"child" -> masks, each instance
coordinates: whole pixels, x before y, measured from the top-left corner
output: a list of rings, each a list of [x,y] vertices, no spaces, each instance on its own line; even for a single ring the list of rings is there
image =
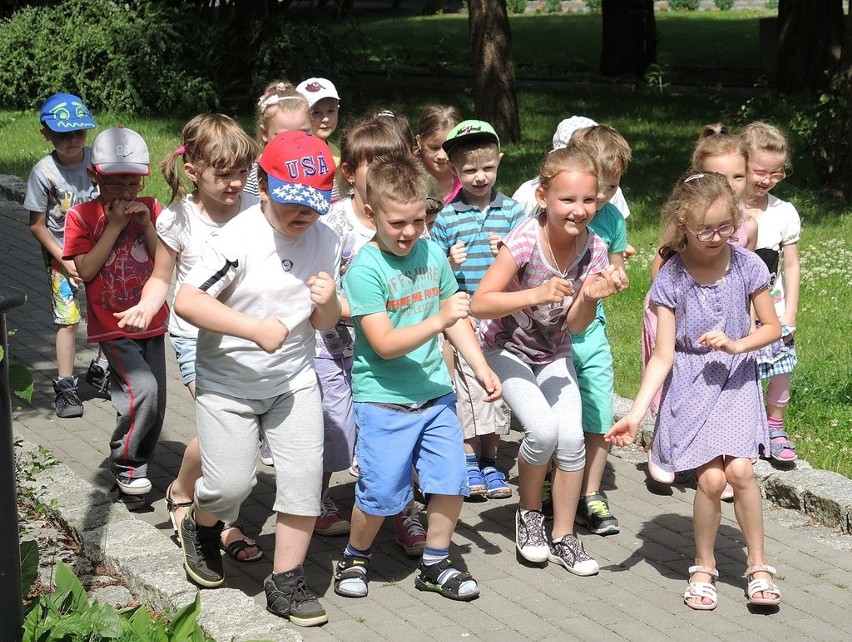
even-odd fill
[[[489,124],[481,121],[468,120],[460,123],[450,131],[443,146],[455,174],[459,177],[461,188],[457,195],[439,214],[431,233],[432,237],[450,258],[460,290],[472,296],[486,271],[494,260],[497,242],[516,226],[524,217],[524,212],[518,204],[495,189],[497,173],[502,155],[497,134]],[[465,440],[465,449],[470,494],[494,499],[511,497],[512,492],[506,481],[505,474],[495,467],[500,438],[509,432],[509,412],[504,402],[490,403],[485,401],[486,393],[478,386],[470,368],[456,353],[453,360],[455,389],[459,399],[457,409]],[[471,318],[470,322],[475,329],[475,321]]]
[[[397,121],[382,114],[367,117],[345,129],[341,143],[341,166],[338,172],[351,187],[351,194],[331,206],[322,222],[336,231],[342,243],[341,276],[345,274],[356,255],[375,235],[375,226],[365,209],[367,193],[366,176],[369,165],[377,157],[389,155],[411,155],[411,148]],[[317,352],[315,363],[323,395],[323,410],[325,425],[323,492],[327,491],[332,472],[346,469],[352,463],[355,439],[355,424],[351,377],[354,335],[351,319],[347,319],[328,332],[318,333]],[[422,552],[426,537],[413,503],[394,517],[396,540],[408,555],[419,556]],[[315,532],[322,535],[341,535],[349,532],[350,523],[344,519],[331,497],[324,497]]]
[[[255,482],[261,426],[276,463],[276,544],[272,573],[264,582],[268,610],[302,627],[326,623],[327,615],[315,596],[305,588],[303,564],[320,504],[323,430],[320,393],[313,365],[315,330],[331,329],[339,320],[340,306],[335,291],[341,248],[335,234],[327,227],[315,224],[319,216],[326,213],[335,169],[326,144],[305,132],[283,132],[270,141],[258,161],[262,203],[238,215],[209,242],[192,271],[185,278],[175,300],[176,312],[199,330],[196,356],[197,426],[201,449],[203,474],[196,483],[194,502],[179,525],[185,569],[190,579],[203,587],[219,587],[225,579],[219,546],[223,522],[233,522]]]
[[[339,117],[340,97],[333,83],[325,78],[312,77],[301,82],[297,87],[297,91],[304,96],[308,103],[310,111],[310,122],[311,130],[315,136],[324,141],[329,145],[336,166],[340,165],[340,150],[329,140],[337,127]]]
[[[279,133],[285,131],[311,131],[310,114],[307,101],[294,87],[288,80],[277,80],[269,83],[258,100],[256,120],[257,137],[260,144],[264,146]],[[257,164],[253,163],[243,192],[256,197],[260,196],[257,180]]]
[[[459,124],[462,120],[461,112],[454,106],[431,105],[422,112],[417,128],[416,140],[417,152],[425,169],[437,182],[445,204],[451,202],[456,196],[461,188],[461,184],[449,163],[448,157],[442,146],[452,128]]]
[[[741,137],[730,133],[724,125],[718,123],[706,125],[702,128],[692,156],[692,172],[715,172],[725,177],[739,204],[741,219],[740,224],[728,241],[754,251],[757,238],[757,224],[751,217],[744,214],[741,199],[746,186],[748,156]],[[651,357],[656,335],[656,313],[650,302],[650,292],[645,296],[643,324],[643,367]],[[674,473],[664,471],[655,465],[649,449],[648,454],[648,472],[651,478],[660,483],[671,484],[674,480]],[[651,279],[655,279],[663,262],[659,252],[655,255],[651,270]],[[659,406],[659,390],[649,406],[649,414],[655,415]],[[727,485],[721,499],[727,501],[733,498],[733,488]]]
[[[184,125],[180,145],[162,160],[160,167],[171,190],[171,201],[157,219],[158,241],[153,274],[144,287],[139,304],[121,313],[115,313],[119,326],[131,331],[146,331],[152,317],[165,301],[175,271],[177,291],[198,259],[211,235],[241,212],[256,204],[257,199],[242,192],[249,170],[258,154],[258,146],[233,119],[221,114],[200,114]],[[166,504],[175,534],[187,508],[192,505],[195,483],[202,473],[198,437],[193,437],[185,450],[178,476],[166,489]],[[171,311],[168,322],[170,339],[176,354],[183,382],[195,399],[195,360],[198,329]],[[262,552],[256,542],[245,535],[239,522],[224,526],[221,546],[234,560],[248,562],[260,559]],[[178,165],[193,183],[193,193],[185,194]]]
[[[24,206],[29,212],[29,230],[40,244],[51,290],[51,304],[56,332],[56,352],[58,375],[53,381],[56,415],[61,418],[80,417],[83,413],[83,405],[77,393],[77,380],[73,373],[76,348],[76,335],[81,316],[77,290],[82,283],[72,260],[63,259],[64,225],[67,212],[71,207],[97,197],[97,189],[87,172],[92,151],[86,144],[86,131],[97,127],[96,122],[79,97],[70,94],[58,93],[49,97],[42,106],[40,116],[42,136],[53,145],[54,150],[34,165],[29,176]],[[90,364],[86,377],[92,384],[101,387],[104,378],[103,369],[107,366],[100,356]]]
[[[593,120],[584,116],[573,116],[560,122],[552,138],[553,150],[563,148],[568,145],[574,133],[581,129],[592,127],[599,124]],[[538,186],[538,176],[522,184],[511,197],[520,203],[526,212],[531,213],[535,212],[537,205],[535,191]],[[626,220],[629,216],[630,211],[621,189],[617,187],[609,200],[621,213]],[[630,248],[627,255],[632,255],[634,248]],[[626,255],[625,259],[630,257]]]
[[[418,473],[421,490],[429,495],[427,540],[415,582],[417,589],[435,591],[451,599],[469,601],[480,595],[477,583],[470,575],[459,570],[449,558],[449,546],[467,488],[460,430],[456,419],[452,389],[436,337],[443,331],[468,360],[491,401],[500,397],[500,383],[485,362],[467,319],[469,296],[458,289],[442,251],[430,241],[419,239],[425,225],[425,173],[419,163],[408,154],[378,158],[367,168],[367,212],[376,225],[376,237],[364,246],[349,268],[344,285],[355,326],[357,348],[353,370],[353,384],[359,433],[357,448],[361,474],[358,478],[350,539],[335,572],[334,592],[347,597],[365,597],[368,591],[367,574],[373,541],[385,516],[397,514],[412,500],[412,465]]]
[[[599,564],[587,554],[574,534],[574,520],[579,500],[585,462],[579,390],[571,358],[571,333],[580,333],[594,320],[597,300],[627,288],[627,278],[622,268],[608,265],[606,244],[586,227],[596,213],[598,188],[595,162],[586,152],[573,145],[549,153],[542,165],[537,197],[542,213],[524,220],[500,244],[499,254],[477,288],[471,307],[474,315],[485,320],[478,330],[488,363],[504,383],[504,397],[526,432],[518,455],[520,501],[516,517],[516,546],[520,555],[531,562],[555,561],[576,575],[596,575]],[[552,480],[554,520],[551,540],[545,534],[541,492],[551,459],[555,464]]]
[[[595,318],[583,332],[572,335],[572,359],[580,391],[585,449],[585,467],[575,521],[595,534],[606,535],[619,533],[618,519],[610,512],[607,495],[600,489],[610,448],[602,436],[612,425],[614,382],[612,354],[606,331],[606,317],[600,300],[597,305]],[[623,253],[628,250],[627,231],[624,217],[610,201],[616,191],[631,159],[631,148],[618,131],[607,125],[596,125],[576,131],[570,141],[587,152],[596,162],[599,179],[598,210],[587,226],[606,244],[610,265],[624,268]]]
[[[71,207],[66,218],[63,258],[73,259],[77,272],[86,285],[88,320],[88,343],[99,343],[108,361],[112,380],[112,404],[117,413],[116,426],[111,439],[110,468],[119,491],[118,499],[132,509],[141,507],[152,486],[148,478],[148,467],[163,425],[166,401],[166,376],[163,338],[168,309],[164,304],[154,311],[147,331],[135,333],[121,328],[113,315],[138,304],[144,286],[152,273],[157,242],[155,224],[161,208],[155,198],[138,196],[150,171],[148,146],[138,133],[121,126],[101,132],[94,141],[88,176],[98,185],[97,199]]]
[[[797,451],[783,427],[784,415],[790,399],[791,374],[797,362],[795,336],[800,284],[800,270],[798,246],[801,230],[800,218],[795,207],[768,192],[787,176],[786,166],[789,156],[789,147],[786,137],[778,128],[763,122],[755,122],[746,126],[741,133],[747,147],[749,176],[744,197],[745,212],[756,220],[758,226],[757,253],[767,265],[771,274],[770,292],[782,329],[782,338],[757,354],[761,379],[769,379],[766,395],[770,440],[769,457],[780,462],[791,462],[797,460]]]
[[[714,547],[721,514],[720,497],[727,481],[734,487],[735,513],[747,546],[747,596],[750,604],[773,605],[780,603],[780,593],[773,581],[775,571],[765,560],[761,494],[754,476],[751,459],[767,448],[769,440],[753,351],[779,339],[780,329],[768,290],[769,273],[755,254],[727,242],[741,220],[737,202],[724,176],[713,173],[694,173],[679,181],[663,209],[661,253],[665,263],[652,287],[651,300],[657,307],[657,341],[632,408],[605,436],[608,442],[621,446],[633,443],[641,420],[659,386],[664,386],[651,450],[656,464],[668,472],[697,468],[697,486],[693,508],[696,555],[684,601],[693,610],[713,610],[717,603]],[[754,307],[762,326],[751,334],[750,304]]]

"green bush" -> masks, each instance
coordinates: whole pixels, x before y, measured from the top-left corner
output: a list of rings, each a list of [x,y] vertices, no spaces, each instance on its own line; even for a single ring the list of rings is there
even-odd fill
[[[78,93],[95,112],[196,114],[201,111],[246,109],[269,79],[281,76],[284,68],[294,82],[318,73],[331,74],[338,68],[327,53],[335,50],[319,26],[281,17],[260,21],[238,16],[200,19],[196,3],[177,3],[171,6],[152,1],[117,3],[107,0],[71,0],[50,6],[25,7],[0,24],[0,103],[8,107],[33,108],[57,90]]]
[[[544,0],[544,8],[545,12],[550,13],[558,13],[562,11],[562,5],[561,0]]]
[[[700,0],[668,0],[668,3],[671,9],[681,11],[698,11],[700,4]]]
[[[525,12],[527,4],[527,0],[507,0],[506,5],[509,13],[517,14],[521,14]]]
[[[725,11],[730,10],[733,6],[735,0],[714,0],[715,6],[721,11]]]
[[[586,4],[589,10],[593,12],[597,12],[601,10],[602,0],[586,0]]]

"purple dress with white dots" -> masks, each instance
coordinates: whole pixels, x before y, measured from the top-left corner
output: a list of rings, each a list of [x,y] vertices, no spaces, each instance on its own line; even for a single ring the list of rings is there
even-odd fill
[[[716,283],[708,285],[698,284],[685,268],[678,254],[666,262],[654,282],[650,294],[652,303],[674,310],[676,320],[675,355],[672,369],[664,384],[653,440],[652,460],[664,470],[674,472],[696,468],[720,456],[756,458],[761,449],[768,451],[769,439],[767,422],[754,352],[738,355],[731,355],[699,345],[697,339],[710,330],[721,329],[733,340],[748,336],[750,329],[749,296],[768,285],[770,274],[761,260],[753,252],[731,245],[731,262],[727,274]]]

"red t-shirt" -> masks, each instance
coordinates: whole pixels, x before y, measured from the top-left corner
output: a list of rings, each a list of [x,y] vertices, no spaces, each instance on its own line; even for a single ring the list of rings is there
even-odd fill
[[[154,317],[147,332],[130,332],[119,327],[113,313],[126,310],[139,302],[143,287],[153,272],[154,259],[149,252],[142,227],[132,220],[121,232],[106,261],[94,278],[86,283],[88,343],[97,343],[121,337],[144,339],[165,334],[168,307],[164,304]],[[95,199],[75,206],[69,210],[66,216],[63,259],[72,259],[75,255],[90,253],[104,232],[107,222],[102,204]],[[154,197],[143,197],[138,199],[148,207],[153,224],[162,208]]]

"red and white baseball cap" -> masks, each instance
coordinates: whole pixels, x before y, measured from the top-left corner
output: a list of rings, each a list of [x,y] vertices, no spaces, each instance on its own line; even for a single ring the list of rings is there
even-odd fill
[[[259,165],[267,173],[269,197],[277,203],[307,206],[322,216],[328,212],[335,171],[335,166],[330,149],[325,142],[309,133],[301,131],[286,131],[278,134],[265,147],[259,160]]]
[[[313,77],[301,82],[295,89],[307,99],[308,103],[311,108],[319,101],[326,98],[333,98],[339,101],[339,95],[333,83],[325,78]]]

